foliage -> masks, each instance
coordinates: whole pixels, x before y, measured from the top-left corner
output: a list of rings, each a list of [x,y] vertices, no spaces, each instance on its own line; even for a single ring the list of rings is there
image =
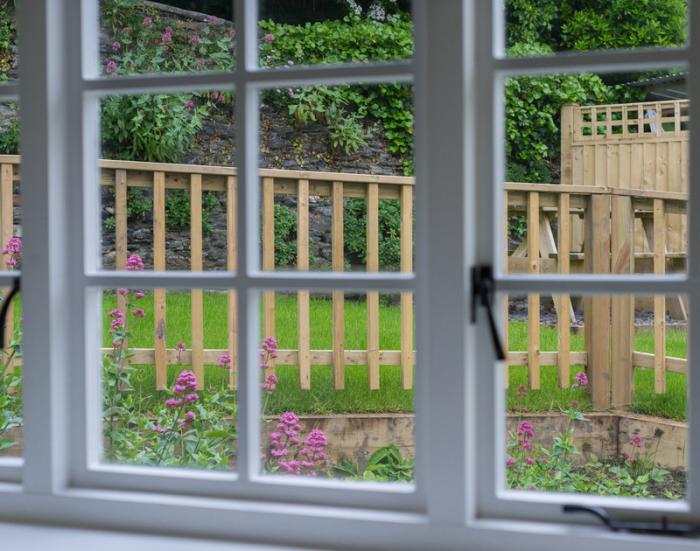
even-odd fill
[[[510,172],[518,170],[518,181],[549,182],[553,180],[550,166],[558,164],[559,148],[560,109],[567,103],[605,103],[610,98],[610,92],[599,76],[587,73],[574,75],[553,75],[532,77],[528,76],[511,78],[506,81],[506,153]],[[515,55],[549,54],[552,50],[545,46],[520,44],[508,51]]]
[[[568,49],[578,50],[643,47],[648,46],[677,46],[685,42],[687,35],[687,0],[682,0],[506,0],[507,42],[509,47],[522,43],[541,43],[557,51]]]
[[[549,449],[532,443],[535,435],[531,422],[520,419],[517,430],[509,433],[507,448],[508,453],[506,474],[508,487],[529,490],[574,493],[586,493],[608,496],[652,497],[652,484],[660,485],[671,481],[669,471],[655,467],[653,454],[642,457],[638,454],[625,456],[624,461],[602,463],[594,458],[581,467],[575,464],[574,457],[581,454],[573,441],[573,422],[588,422],[582,413],[573,407],[562,411],[568,421],[562,433],[553,437],[553,446]],[[680,499],[667,489],[664,496],[671,499]],[[641,439],[635,437],[638,441],[641,447]]]
[[[334,467],[334,474],[343,478],[358,480],[386,481],[399,482],[413,482],[414,474],[415,460],[402,457],[401,452],[396,445],[392,443],[375,451],[363,466],[345,459]]]
[[[296,264],[297,244],[296,239],[297,217],[295,210],[290,208],[285,205],[275,204],[274,209],[275,245],[275,266],[280,267],[294,266]]]
[[[383,269],[396,269],[400,264],[400,224],[401,214],[399,201],[393,200],[380,200],[379,205],[379,262]],[[344,227],[345,253],[350,263],[366,263],[366,234],[367,222],[366,201],[359,199],[348,199],[345,206]]]
[[[6,436],[9,430],[22,425],[21,370],[20,366],[14,366],[11,370],[9,367],[14,358],[21,358],[21,343],[22,335],[20,325],[15,330],[14,334],[6,349],[0,353],[0,454],[16,444],[15,440]]]
[[[319,86],[302,89],[278,90],[267,94],[266,100],[277,106],[287,106],[293,121],[299,126],[321,121],[325,123],[329,129],[332,148],[350,154],[355,152],[365,143],[369,132],[361,120],[368,118],[378,121],[390,153],[410,157],[413,150],[413,108],[412,87],[401,84],[382,84],[361,86]],[[328,63],[383,61],[409,58],[413,51],[413,30],[411,21],[398,17],[381,22],[350,16],[340,20],[294,25],[279,24],[272,21],[260,21],[261,37],[260,53],[262,65],[271,67]]]
[[[166,194],[165,202],[166,222],[169,227],[175,229],[190,228],[191,205],[190,196],[185,190],[173,190]],[[211,218],[211,211],[219,205],[219,201],[216,196],[212,193],[207,192],[202,195],[202,226],[204,235],[210,235],[213,229]]]
[[[9,79],[9,72],[13,65],[15,54],[14,50],[16,42],[16,23],[15,19],[13,2],[9,0],[0,0],[0,12],[3,16],[0,16],[0,81]]]
[[[19,119],[16,115],[11,117],[6,127],[0,133],[0,154],[19,154]],[[10,104],[11,108],[16,109],[16,104]]]
[[[134,160],[158,162],[179,162],[184,154],[188,151],[197,131],[202,127],[202,116],[207,112],[187,108],[188,96],[159,94],[134,96],[111,96],[102,101],[102,130],[103,150],[110,158],[124,160]]]

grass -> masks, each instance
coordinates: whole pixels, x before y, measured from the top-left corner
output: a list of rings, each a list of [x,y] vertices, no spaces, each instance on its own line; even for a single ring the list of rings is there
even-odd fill
[[[299,390],[298,369],[294,366],[278,366],[277,371],[279,379],[278,389],[269,401],[268,410],[272,414],[289,410],[309,414],[399,412],[411,412],[414,407],[413,391],[401,390],[399,366],[382,366],[380,390],[369,391],[366,366],[346,366],[346,390],[338,391],[333,388],[332,366],[313,366],[311,391]],[[583,411],[591,409],[590,399],[585,389],[560,389],[557,383],[557,366],[541,366],[541,390],[529,391],[526,400],[518,399],[515,394],[520,384],[527,384],[527,366],[512,366],[510,370],[510,386],[507,392],[508,408],[528,407],[530,412],[555,410],[566,407],[574,400]],[[686,377],[682,374],[667,373],[667,393],[659,396],[654,393],[653,370],[635,369],[633,403],[630,408],[635,412],[677,419],[685,419],[687,407]],[[205,291],[204,303],[205,315],[204,348],[223,348],[227,347],[226,294]],[[167,347],[173,347],[181,341],[190,346],[190,295],[186,293],[169,293],[167,299]],[[330,349],[332,345],[332,302],[327,298],[316,296],[311,299],[311,349]],[[296,297],[280,294],[277,298],[276,327],[279,348],[297,348],[296,321]],[[366,309],[364,300],[347,300],[345,308],[346,322],[346,349],[362,349],[366,347]],[[380,348],[385,349],[399,349],[399,308],[384,302],[380,307]],[[153,296],[147,295],[140,304],[147,313],[146,318],[131,324],[131,346],[148,348],[153,347]],[[155,380],[153,366],[138,366],[133,385],[141,395],[161,399],[154,390]],[[527,350],[527,323],[513,320],[509,325],[510,350]],[[669,356],[686,357],[686,332],[668,329],[666,351]],[[555,327],[541,326],[541,350],[554,351],[557,347],[557,336]],[[635,338],[635,351],[654,352],[654,340],[652,331],[640,331]],[[206,381],[208,386],[221,386],[225,384],[227,372],[215,366],[206,366]],[[584,346],[582,335],[571,335],[572,351],[582,351]],[[117,304],[114,295],[104,294],[105,316]],[[183,366],[169,366],[170,381]],[[108,346],[108,323],[104,323],[104,344]],[[572,366],[572,384],[576,373],[582,370],[582,366]]]

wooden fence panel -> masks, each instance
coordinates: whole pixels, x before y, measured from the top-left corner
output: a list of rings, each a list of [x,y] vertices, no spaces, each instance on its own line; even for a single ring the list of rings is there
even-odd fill
[[[274,178],[263,178],[263,204],[262,227],[263,242],[262,247],[263,251],[262,268],[265,271],[275,271],[274,218]],[[264,330],[265,336],[276,337],[276,332],[275,295],[275,291],[263,291],[263,310]],[[269,366],[266,370],[266,375],[274,374],[274,360],[270,358]]]
[[[191,311],[192,369],[196,377],[198,390],[204,387],[204,362],[203,358],[204,340],[204,312],[203,289],[191,289]],[[191,179],[190,201],[191,261],[191,271],[196,272],[201,272],[203,268],[202,215],[202,178],[200,174],[192,174]]]
[[[369,383],[369,388],[373,390],[378,389],[380,385],[379,350],[379,293],[371,290],[367,295],[367,336]],[[366,231],[367,247],[367,272],[379,272],[379,200],[378,185],[371,182],[368,186],[367,209],[367,227]]]
[[[530,388],[535,389],[540,389],[540,354],[541,350],[540,335],[540,295],[536,293],[528,293],[528,373]],[[540,271],[540,199],[538,192],[530,192],[528,196],[527,224],[528,258],[529,272],[537,275]]]
[[[238,248],[236,222],[237,198],[237,180],[235,176],[227,176],[226,204],[227,238],[227,271],[236,272],[238,268],[238,261],[237,254]],[[229,373],[228,384],[231,389],[235,388],[237,384],[237,372],[239,364],[238,351],[238,306],[236,290],[229,290],[227,294],[228,299],[227,310],[227,327],[228,353],[231,358],[231,368]]]
[[[665,295],[654,295],[654,340],[655,346],[654,350],[655,360],[654,364],[655,378],[655,390],[657,394],[666,392],[665,346],[666,338],[666,300]],[[653,240],[654,262],[654,273],[659,275],[666,273],[666,232],[665,207],[663,199],[654,199],[653,208]]]
[[[4,247],[8,241],[14,234],[14,203],[13,199],[14,171],[12,164],[2,164],[0,167],[0,248]],[[14,313],[14,305],[10,303],[7,313],[6,325],[4,329],[5,333],[5,342],[11,342],[14,335],[15,326]],[[7,362],[6,369],[9,372],[13,370],[16,363],[14,359]],[[4,271],[8,268],[3,260],[0,264],[0,270]],[[6,288],[5,293],[10,291]]]
[[[341,391],[345,386],[344,378],[345,364],[345,314],[344,303],[345,299],[343,291],[332,291],[333,342],[334,388]],[[333,184],[332,205],[332,271],[337,272],[344,272],[344,183],[336,180]]]
[[[298,329],[298,340],[300,385],[302,389],[308,390],[311,386],[310,353],[310,295],[308,289],[297,292],[297,299],[298,315],[297,319]],[[298,183],[297,204],[297,268],[301,271],[309,271],[309,181],[301,178]]]
[[[414,367],[413,348],[413,294],[409,292],[402,292],[400,302],[400,325],[401,374],[402,388],[409,389],[413,387],[413,371]],[[400,246],[401,271],[408,273],[413,272],[413,187],[405,184],[401,189],[401,213]]]
[[[165,174],[161,172],[153,172],[153,245],[154,271],[164,271],[166,267],[165,220]],[[156,387],[160,390],[167,388],[167,365],[166,342],[166,289],[154,289],[154,310],[155,340],[154,344],[155,354],[154,360],[156,373]]]
[[[571,331],[570,296],[566,294],[558,294],[555,299],[557,304],[557,321],[559,356],[558,360],[559,372],[559,383],[562,388],[568,388],[570,384],[570,335]],[[570,229],[571,225],[570,206],[570,194],[562,193],[559,198],[558,235],[558,266],[560,274],[568,274],[570,270]]]

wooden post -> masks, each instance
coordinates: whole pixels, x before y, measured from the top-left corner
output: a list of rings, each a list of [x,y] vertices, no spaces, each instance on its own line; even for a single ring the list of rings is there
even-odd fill
[[[655,393],[660,394],[666,392],[666,353],[665,349],[666,335],[666,300],[665,295],[654,295],[654,353]],[[665,274],[666,254],[666,232],[665,205],[663,199],[653,199],[653,232],[654,274]]]
[[[166,289],[154,289],[154,320],[155,328],[154,359],[156,375],[156,388],[162,390],[167,388],[167,361],[166,338]],[[161,172],[153,172],[153,232],[154,254],[154,271],[162,271],[166,270],[165,239],[165,174]]]
[[[227,231],[227,269],[232,272],[237,271],[237,237],[235,215],[236,217],[237,199],[237,180],[235,176],[229,176],[227,179],[227,195],[226,209]],[[234,389],[237,384],[238,354],[237,296],[236,291],[232,289],[228,291],[228,313],[227,317],[228,339],[228,348],[231,359],[231,368],[229,374],[229,388]]]
[[[128,236],[127,221],[128,217],[127,202],[128,189],[127,176],[127,171],[123,169],[115,169],[115,204],[114,208],[115,228],[115,247],[116,251],[115,260],[115,270],[125,270],[128,254]],[[127,297],[121,294],[117,293],[117,309],[123,312],[128,331],[129,317],[127,310]],[[128,362],[127,358],[120,358],[120,369],[124,370]],[[121,390],[128,390],[128,385],[120,381],[119,386]],[[124,339],[123,344],[123,349],[128,350],[128,339]]]
[[[8,241],[14,234],[13,171],[13,165],[8,163],[0,165],[0,216],[1,220],[0,225],[0,248],[4,247]],[[5,330],[5,342],[10,344],[14,335],[14,304],[11,303],[8,308]],[[11,372],[14,368],[15,362],[12,360],[6,364],[6,371]],[[7,269],[4,260],[0,263],[0,270],[4,271]],[[9,288],[5,293],[9,293]]]
[[[568,388],[570,384],[570,332],[571,328],[570,303],[570,298],[568,294],[559,294],[556,296],[557,308],[558,343],[558,362],[559,382],[560,388]],[[564,274],[568,274],[570,270],[570,220],[570,195],[562,192],[559,197],[558,230],[558,272]]]
[[[502,294],[503,306],[503,332],[502,330],[504,351],[506,358],[504,362],[504,385],[507,390],[509,387],[509,375],[510,371],[509,358],[509,299],[508,294]],[[508,206],[509,195],[506,190],[503,195],[503,272],[507,273],[509,269],[509,231],[508,214],[509,204]]]
[[[310,296],[308,290],[302,290],[297,293],[298,319],[298,357],[300,380],[301,389],[309,390],[311,385],[310,376]],[[309,181],[305,179],[299,179],[297,186],[297,270],[304,271],[309,271]]]
[[[540,336],[540,294],[531,292],[528,296],[528,370],[529,385],[531,389],[536,390],[540,388],[540,353],[541,349]],[[540,204],[538,192],[529,192],[528,196],[527,219],[528,263],[530,274],[536,274],[540,273],[540,240],[539,236],[540,224]]]
[[[632,397],[634,333],[634,295],[616,295],[611,297],[611,383],[612,389],[611,406],[622,407],[630,404]],[[616,273],[634,273],[634,213],[630,196],[613,196],[611,203],[611,272]]]
[[[262,224],[263,242],[262,246],[263,250],[262,269],[265,271],[274,271],[275,267],[274,246],[274,178],[263,178],[263,211]],[[263,294],[263,313],[265,338],[268,336],[275,337],[276,333],[275,327],[276,323],[275,312],[275,291],[265,291]],[[265,375],[275,374],[274,360],[270,358],[269,365],[265,372]]]
[[[597,295],[584,298],[584,318],[589,379],[594,410],[604,410],[610,408],[609,370],[610,348],[610,295]],[[586,236],[585,241],[585,272],[600,274],[610,272],[610,195],[593,194],[590,198],[585,217]]]
[[[373,390],[379,389],[380,385],[379,352],[379,293],[371,290],[367,295],[367,355],[369,375],[369,388]],[[367,272],[379,272],[379,189],[377,183],[369,183],[367,194],[367,230],[366,234],[367,244]]]
[[[192,368],[197,380],[197,388],[201,390],[204,386],[204,312],[203,288],[191,289],[191,312]],[[202,174],[190,174],[190,192],[191,268],[192,272],[201,272],[203,268],[202,215]]]
[[[401,358],[401,380],[403,389],[411,389],[413,385],[413,371],[414,367],[413,350],[413,296],[411,292],[401,292],[400,306],[401,328],[400,338]],[[413,185],[402,185],[401,190],[401,219],[400,242],[400,255],[401,271],[408,273],[413,272]]]
[[[345,345],[344,336],[345,329],[344,318],[344,291],[333,291],[332,295],[333,323],[333,350],[334,386],[336,390],[344,390]],[[332,268],[334,272],[344,272],[344,183],[335,181],[332,188]]]

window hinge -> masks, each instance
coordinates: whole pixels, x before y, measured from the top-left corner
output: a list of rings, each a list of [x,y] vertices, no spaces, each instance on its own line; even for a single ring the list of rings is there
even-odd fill
[[[13,284],[9,292],[4,299],[2,306],[0,309],[0,350],[4,350],[6,345],[5,340],[5,334],[6,320],[11,302],[14,297],[20,290],[20,278],[19,275],[14,277]]]
[[[485,307],[486,312],[496,357],[500,361],[505,360],[505,355],[500,335],[497,328],[493,311],[493,305],[495,286],[495,282],[493,276],[493,268],[489,265],[478,265],[471,268],[471,322],[474,324],[477,320],[477,310],[479,306]]]
[[[682,523],[670,523],[666,517],[662,517],[659,522],[623,521],[612,519],[605,509],[601,507],[590,507],[578,505],[563,505],[563,513],[573,513],[582,512],[590,514],[598,518],[606,526],[613,531],[621,531],[645,534],[664,535],[682,537],[696,537],[700,536],[700,526]]]

